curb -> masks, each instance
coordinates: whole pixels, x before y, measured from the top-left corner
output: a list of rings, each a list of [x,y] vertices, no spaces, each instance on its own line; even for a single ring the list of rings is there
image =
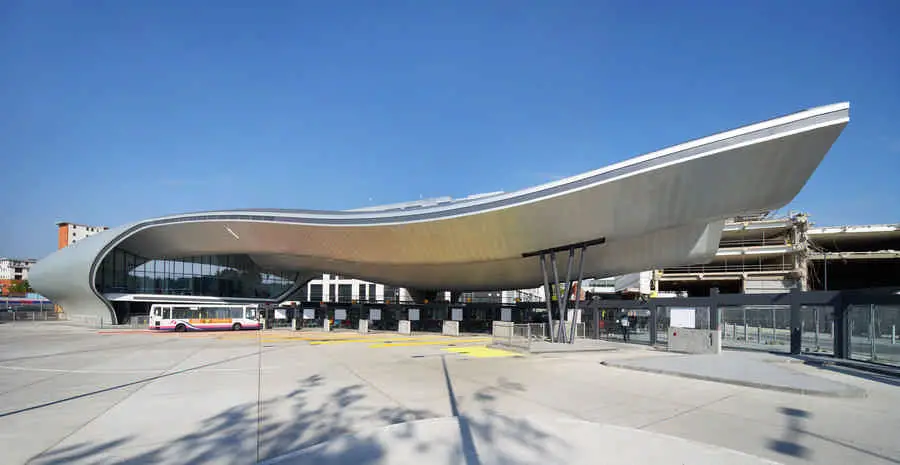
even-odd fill
[[[620,350],[615,347],[608,348],[602,347],[594,347],[566,350],[534,350],[526,349],[521,347],[504,345],[505,344],[490,344],[486,347],[497,349],[518,352],[524,354],[559,354],[574,353],[597,352],[612,352]]]
[[[636,366],[632,366],[614,362],[602,361],[601,364],[605,366],[636,371],[680,377],[684,378],[708,381],[774,391],[793,393],[803,395],[810,395],[835,398],[863,398],[867,397],[866,391],[852,386],[848,386],[839,391],[825,391],[821,390],[796,388],[788,386],[780,386],[759,382],[738,380],[727,378],[670,371],[669,370]]]
[[[889,367],[885,367],[874,365],[870,363],[852,361],[848,361],[841,359],[823,359],[807,356],[802,358],[798,357],[802,363],[812,366],[823,366],[827,367],[832,366],[869,372],[900,379],[900,369]]]

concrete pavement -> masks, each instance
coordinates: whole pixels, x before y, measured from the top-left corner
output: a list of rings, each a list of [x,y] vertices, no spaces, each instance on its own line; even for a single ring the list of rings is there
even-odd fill
[[[686,355],[673,355],[662,357],[609,361],[602,362],[607,366],[733,384],[802,394],[839,397],[865,397],[865,390],[852,385],[827,379],[796,367],[802,361],[792,358],[757,352],[734,352],[726,351],[720,354]]]
[[[655,359],[671,355],[636,346],[611,352],[558,353],[527,356],[483,351],[484,342],[438,337],[392,338],[393,342],[334,334],[295,338],[289,332],[192,334],[111,334],[50,324],[32,325],[0,324],[0,452],[3,464],[198,463],[243,464],[276,459],[303,450],[285,463],[397,463],[405,458],[428,457],[427,463],[647,463],[762,463],[761,459],[790,464],[900,463],[900,446],[894,438],[900,426],[900,387],[801,365],[792,368],[806,374],[866,390],[865,398],[837,398],[800,395],[607,367],[600,362],[640,358]]]

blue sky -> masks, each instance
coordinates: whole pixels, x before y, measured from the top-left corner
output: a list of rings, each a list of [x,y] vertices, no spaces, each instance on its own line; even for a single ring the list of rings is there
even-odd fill
[[[791,208],[809,211],[817,224],[900,222],[900,77],[900,1],[609,2],[593,1],[217,1],[51,1],[7,0],[0,4],[0,157],[5,197],[0,212],[0,256],[42,257],[56,248],[55,221],[110,225],[177,212],[243,207],[343,209],[436,196],[519,189],[592,169],[687,140],[818,105],[850,100],[852,121]]]

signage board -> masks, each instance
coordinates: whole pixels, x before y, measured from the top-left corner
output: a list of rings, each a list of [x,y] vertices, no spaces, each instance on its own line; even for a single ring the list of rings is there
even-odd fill
[[[674,307],[670,309],[670,327],[678,327],[691,329],[695,328],[695,315],[696,313],[695,308],[682,308]]]

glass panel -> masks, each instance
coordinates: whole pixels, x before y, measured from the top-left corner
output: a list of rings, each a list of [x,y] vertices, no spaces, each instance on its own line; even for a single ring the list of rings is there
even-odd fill
[[[876,334],[877,338],[875,341],[876,362],[900,365],[900,346],[897,333],[900,328],[900,306],[882,305],[875,305],[875,318]]]
[[[254,262],[244,255],[220,256],[207,256],[166,260],[147,260],[116,248],[102,262],[96,276],[96,285],[102,292],[143,293],[181,295],[199,295],[248,298],[277,298],[289,290],[294,284],[295,275],[291,273],[268,272],[259,268]],[[220,264],[229,264],[228,268]]]
[[[834,344],[834,340],[833,336],[834,332],[833,307],[829,306],[801,306],[801,351],[826,354],[833,354]]]
[[[315,302],[319,302],[323,301],[323,284],[310,284],[310,301]]]
[[[352,299],[352,284],[339,284],[338,287],[338,302],[350,302]]]
[[[900,346],[897,342],[897,328],[900,323],[900,307],[896,306],[874,305],[858,305],[849,307],[850,352],[851,358],[861,360],[900,365]]]
[[[722,323],[721,327],[723,347],[737,347],[769,351],[790,352],[790,310],[789,306],[773,305],[760,305],[761,306],[725,307],[720,307]]]

